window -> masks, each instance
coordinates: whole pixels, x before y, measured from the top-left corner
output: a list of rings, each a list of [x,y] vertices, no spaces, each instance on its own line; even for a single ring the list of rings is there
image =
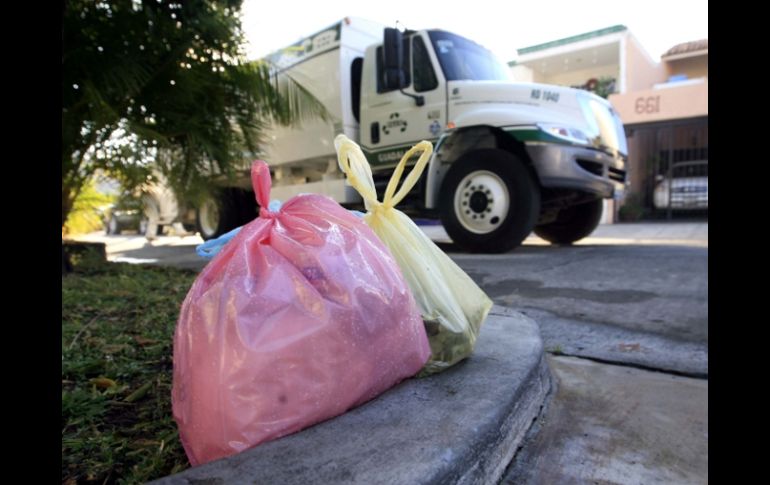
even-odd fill
[[[380,93],[388,92],[393,90],[386,90],[384,87],[384,72],[383,49],[381,45],[376,51],[376,56],[377,92]],[[405,76],[405,87],[411,84],[409,64],[410,54],[410,39],[406,36],[403,40],[403,61],[402,66]]]
[[[496,58],[491,52],[472,42],[457,35],[442,31],[436,30],[428,32],[443,72],[447,81],[460,80],[511,80],[508,68]]]
[[[363,57],[356,57],[351,64],[351,83],[352,109],[356,121],[360,123],[360,101],[361,85],[363,65]]]
[[[413,39],[413,73],[414,88],[416,92],[422,92],[431,90],[436,88],[438,84],[428,51],[421,36],[415,36]]]

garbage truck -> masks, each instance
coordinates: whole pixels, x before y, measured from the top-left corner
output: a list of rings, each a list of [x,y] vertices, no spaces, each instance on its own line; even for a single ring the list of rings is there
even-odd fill
[[[554,244],[569,244],[590,234],[601,220],[604,200],[619,194],[626,182],[627,145],[623,125],[609,102],[587,91],[545,84],[513,82],[509,68],[487,49],[467,38],[440,29],[414,30],[390,28],[366,19],[347,17],[335,24],[265,58],[275,69],[278,81],[290,79],[300,85],[322,103],[329,115],[293,126],[274,125],[268,130],[261,157],[269,163],[273,180],[272,197],[281,201],[300,193],[323,193],[348,208],[361,208],[361,198],[347,183],[338,166],[333,140],[341,132],[359,144],[369,160],[380,197],[400,157],[419,140],[433,142],[434,152],[418,184],[398,208],[415,218],[440,219],[449,236],[460,247],[473,252],[505,252],[518,246],[532,232]],[[246,164],[241,175],[196,209],[197,228],[205,240],[216,237],[255,218],[257,211]]]

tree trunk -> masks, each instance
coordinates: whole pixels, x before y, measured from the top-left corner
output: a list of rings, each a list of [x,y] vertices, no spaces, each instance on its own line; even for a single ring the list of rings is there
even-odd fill
[[[62,189],[62,199],[61,203],[62,217],[62,228],[63,228],[67,220],[69,214],[73,206],[74,202],[73,198],[71,196],[72,191],[67,187],[66,188],[63,184]]]
[[[72,266],[67,253],[64,246],[64,244],[62,241],[62,275],[69,273],[72,271]]]
[[[62,228],[63,229],[73,204],[72,200],[68,197],[69,191],[63,184],[62,189]],[[72,272],[72,266],[67,252],[64,246],[64,240],[62,240],[62,275]]]

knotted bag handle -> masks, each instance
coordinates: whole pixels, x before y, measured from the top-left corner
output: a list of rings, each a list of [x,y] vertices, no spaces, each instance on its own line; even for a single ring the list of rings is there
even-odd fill
[[[416,184],[426,167],[432,153],[433,147],[431,143],[426,141],[420,141],[404,154],[395,169],[386,189],[384,197],[383,204],[388,207],[395,207],[409,192]],[[421,150],[422,151],[415,165],[404,180],[400,189],[393,195],[404,171],[407,162],[413,154]]]
[[[252,163],[251,172],[251,179],[257,202],[260,208],[259,217],[272,217],[278,209],[274,209],[275,205],[270,206],[271,178],[268,164],[261,160],[256,160]]]
[[[432,143],[423,140],[411,148],[404,154],[396,167],[387,187],[382,204],[377,201],[376,191],[370,166],[359,146],[341,133],[335,139],[335,147],[337,151],[340,169],[347,175],[349,183],[361,194],[368,209],[381,205],[387,208],[392,208],[396,205],[405,197],[418,181],[428,163],[433,150]],[[400,180],[407,162],[413,154],[419,151],[423,151],[417,162],[404,181],[397,193],[396,188]]]

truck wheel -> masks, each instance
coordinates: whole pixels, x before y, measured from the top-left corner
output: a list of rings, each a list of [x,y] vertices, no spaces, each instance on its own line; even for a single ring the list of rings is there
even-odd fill
[[[234,209],[230,195],[227,190],[223,190],[206,199],[196,211],[196,215],[197,229],[203,239],[207,240],[215,238],[233,229],[238,226],[237,214],[234,214]]]
[[[148,218],[144,217],[140,219],[138,226],[138,234],[143,236],[156,237],[163,234],[163,225],[159,224],[156,226],[155,234],[147,234],[147,228],[149,224]]]
[[[120,224],[116,216],[111,216],[108,221],[106,231],[107,235],[117,235],[121,234],[121,229]]]
[[[556,218],[553,222],[535,227],[534,232],[539,237],[554,244],[570,244],[591,234],[596,228],[600,221],[603,209],[603,199],[597,199],[589,202],[567,207],[560,210]]]
[[[473,252],[499,253],[508,251],[518,246],[531,232],[537,220],[540,208],[540,193],[535,181],[526,166],[513,154],[499,149],[485,149],[466,154],[453,164],[443,182],[440,195],[441,220],[448,234],[460,247]]]

